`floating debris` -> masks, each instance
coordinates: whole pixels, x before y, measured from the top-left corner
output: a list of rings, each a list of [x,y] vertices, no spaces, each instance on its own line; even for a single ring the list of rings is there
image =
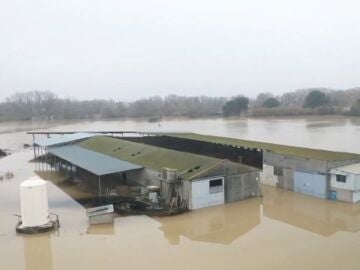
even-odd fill
[[[13,178],[14,178],[14,173],[11,171],[7,171],[7,172],[3,174],[0,172],[0,181],[9,180]]]
[[[8,179],[8,180],[13,178],[14,177],[14,173],[10,171],[9,171],[5,173],[5,178]]]
[[[114,211],[114,206],[111,204],[107,205],[105,205],[97,207],[89,208],[86,210],[90,225],[91,224],[102,224],[113,223],[115,214]]]

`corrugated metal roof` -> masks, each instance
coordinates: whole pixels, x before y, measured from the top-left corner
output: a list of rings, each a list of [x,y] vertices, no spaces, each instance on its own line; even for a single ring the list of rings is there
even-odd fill
[[[80,147],[75,145],[67,145],[65,146],[49,148],[48,152],[75,165],[88,171],[98,176],[127,171],[139,169],[144,167],[135,164],[114,158],[103,154]]]
[[[75,142],[88,138],[95,136],[97,136],[97,134],[83,133],[76,133],[72,134],[60,135],[59,136],[48,138],[37,139],[34,141],[34,145],[35,144],[42,147],[49,147],[64,144]]]
[[[293,146],[262,142],[246,140],[241,139],[198,134],[196,133],[158,133],[158,135],[169,136],[184,139],[193,140],[226,145],[239,147],[243,147],[266,150],[275,153],[312,159],[329,161],[346,160],[360,160],[360,155],[351,153],[330,151],[324,150]]]
[[[356,164],[352,164],[339,167],[335,168],[330,171],[331,173],[335,174],[339,172],[355,174],[360,175],[360,163],[354,163]]]
[[[79,146],[116,158],[132,162],[157,171],[161,171],[165,167],[176,169],[183,179],[190,180],[200,176],[201,174],[218,166],[220,166],[223,161],[222,159],[184,152],[167,149],[128,141],[116,138],[102,136],[98,136],[78,143]],[[240,173],[245,173],[257,170],[256,169],[239,164],[237,164]]]

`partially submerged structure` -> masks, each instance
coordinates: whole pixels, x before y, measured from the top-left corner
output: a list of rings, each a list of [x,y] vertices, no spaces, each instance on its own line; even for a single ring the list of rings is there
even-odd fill
[[[159,147],[123,139],[106,136],[95,136],[73,142],[64,138],[65,143],[58,142],[54,145],[47,144],[46,150],[47,156],[47,161],[51,162],[56,168],[66,170],[69,176],[81,179],[98,191],[99,195],[110,194],[115,194],[120,187],[125,185],[146,187],[151,186],[159,186],[161,198],[167,204],[176,204],[190,209],[194,209],[236,201],[259,195],[259,169],[226,159],[196,154]]]
[[[353,202],[357,200],[344,199],[344,191],[339,191],[337,196],[331,195],[337,187],[338,191],[340,187],[332,184],[331,177],[331,170],[347,165],[360,162],[360,155],[356,154],[298,147],[268,143],[221,137],[188,133],[170,133],[162,135],[166,137],[172,137],[173,145],[180,143],[184,144],[188,142],[190,144],[196,142],[199,146],[202,141],[206,145],[213,145],[217,147],[227,148],[229,151],[241,154],[239,158],[242,162],[258,166],[259,164],[258,160],[261,159],[262,174],[260,179],[262,183],[325,199],[332,199]],[[349,176],[348,180],[353,179]],[[145,140],[152,140],[145,138]]]
[[[360,201],[360,163],[356,163],[354,164],[348,165],[335,168],[330,171],[330,199],[339,200],[347,202],[355,203]]]
[[[213,177],[224,175],[224,201],[234,201],[252,195],[256,189],[244,187],[244,183],[251,183],[257,172],[255,168],[263,171],[260,178],[262,183],[325,199],[334,199],[352,202],[357,201],[358,192],[355,184],[351,200],[344,190],[350,190],[342,184],[331,181],[331,173],[338,168],[360,162],[360,155],[356,154],[321,150],[230,138],[189,133],[141,133],[143,136],[127,136],[118,141],[114,138],[102,137],[96,137],[81,141],[77,144],[82,147],[115,158],[136,164],[144,167],[151,177],[147,176],[141,179],[152,179],[155,184],[163,185],[165,191],[167,187],[164,181],[156,181],[156,174],[164,176],[175,174],[170,171],[175,168],[177,177],[190,180],[192,186],[186,189],[195,193],[197,189],[196,180],[204,178],[208,180]],[[183,158],[178,154],[179,160],[172,157],[173,153],[187,154],[187,159]],[[186,195],[190,207],[196,208],[197,203],[192,204],[193,199]],[[242,175],[245,180],[239,181],[240,177],[235,175],[233,183],[230,179],[232,174],[237,175]],[[169,154],[172,158],[162,155],[162,150]],[[194,162],[190,157],[200,158]],[[344,180],[349,181],[354,178],[349,177]],[[199,187],[206,182],[198,182]],[[157,149],[161,152],[153,151],[149,149]],[[124,149],[131,149],[128,154]],[[115,149],[114,145],[118,145],[119,149]],[[166,166],[171,170],[165,171]],[[169,159],[174,160],[173,164]],[[237,183],[241,187],[236,187]],[[239,192],[238,189],[244,190]]]

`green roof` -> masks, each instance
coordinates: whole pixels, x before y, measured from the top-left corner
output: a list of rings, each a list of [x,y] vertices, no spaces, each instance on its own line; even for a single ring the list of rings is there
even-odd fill
[[[128,141],[120,139],[103,136],[97,136],[78,143],[79,146],[91,150],[116,158],[136,164],[155,170],[160,171],[164,168],[168,168],[177,169],[182,178],[190,180],[200,176],[204,172],[221,164],[224,160],[216,158],[172,150]],[[238,164],[243,172],[253,171],[254,169],[250,167]]]
[[[228,145],[239,147],[245,147],[249,148],[260,149],[277,153],[291,156],[307,158],[311,159],[332,161],[349,160],[360,160],[360,155],[351,153],[330,151],[300,147],[291,146],[269,143],[254,141],[231,138],[197,134],[195,133],[158,133],[158,135],[163,135],[180,138],[207,142]]]

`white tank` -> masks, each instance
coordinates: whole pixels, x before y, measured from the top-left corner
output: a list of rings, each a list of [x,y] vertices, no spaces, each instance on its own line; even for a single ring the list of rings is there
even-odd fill
[[[22,226],[30,227],[40,226],[49,223],[48,202],[46,185],[46,181],[42,180],[37,177],[32,177],[27,180],[21,183],[20,186],[21,213],[22,219]]]

